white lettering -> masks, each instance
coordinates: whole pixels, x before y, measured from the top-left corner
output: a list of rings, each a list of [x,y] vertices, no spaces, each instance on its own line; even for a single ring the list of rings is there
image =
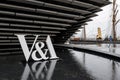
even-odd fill
[[[28,61],[30,57],[31,56],[33,60],[38,61],[44,59],[42,60],[53,59],[58,58],[53,47],[49,34],[47,37],[46,42],[48,49],[45,49],[44,50],[45,52],[42,51],[43,47],[44,48],[45,44],[43,42],[39,41],[37,43],[37,40],[39,36],[40,35],[36,35],[35,38],[35,39],[30,50],[29,49],[26,41],[25,38],[26,35],[21,35],[23,34],[19,35],[21,34],[18,35],[17,33],[16,35],[18,38],[23,51],[26,61]],[[48,50],[49,50],[50,54],[50,57],[47,57]],[[37,57],[37,55],[38,54],[42,57]],[[34,46],[36,50],[32,50],[34,49]]]
[[[26,63],[26,65],[22,75],[21,80],[28,80],[30,76],[31,78],[32,76],[32,79],[36,80],[40,79],[38,80],[51,80],[51,78],[53,74],[57,61],[58,60],[53,60],[49,61],[37,62],[34,62],[30,67],[28,63]]]

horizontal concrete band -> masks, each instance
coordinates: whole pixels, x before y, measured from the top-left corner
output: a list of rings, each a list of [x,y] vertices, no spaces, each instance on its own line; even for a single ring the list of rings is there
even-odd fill
[[[100,50],[98,49],[93,49],[89,47],[80,46],[71,44],[54,44],[55,47],[61,47],[65,48],[72,49],[84,52],[88,52],[86,53],[91,54],[99,56],[113,60],[120,61],[120,55],[115,53],[111,54],[109,52]]]
[[[111,3],[107,0],[1,0],[0,3],[0,37],[14,37],[14,34],[18,33],[23,34],[41,34],[50,35],[54,35],[56,36],[52,37],[53,43],[60,44],[60,43],[62,44],[68,40],[71,36],[77,32],[79,28],[83,28],[82,26],[88,24],[85,22],[92,21],[92,19],[90,18],[97,16],[96,12],[102,11],[101,7],[102,7]],[[3,40],[0,39],[0,45],[2,44]],[[1,33],[5,33],[6,34],[1,34]],[[4,40],[6,40],[5,38]]]

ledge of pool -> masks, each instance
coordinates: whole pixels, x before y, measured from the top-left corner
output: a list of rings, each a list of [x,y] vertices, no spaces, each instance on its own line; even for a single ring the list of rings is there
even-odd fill
[[[79,46],[72,44],[54,44],[55,47],[62,47],[70,49],[79,50],[77,51],[88,52],[86,53],[91,54],[103,57],[113,60],[116,60],[120,62],[120,54],[112,53],[110,54],[109,52],[100,50],[98,49],[94,49],[90,47],[83,46]]]

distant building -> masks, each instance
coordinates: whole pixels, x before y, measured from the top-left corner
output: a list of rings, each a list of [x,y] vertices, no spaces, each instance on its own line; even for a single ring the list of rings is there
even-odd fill
[[[71,38],[70,40],[75,41],[80,41],[80,38],[78,37],[73,37],[75,38]]]
[[[101,28],[98,27],[98,33],[96,37],[98,39],[102,39]]]

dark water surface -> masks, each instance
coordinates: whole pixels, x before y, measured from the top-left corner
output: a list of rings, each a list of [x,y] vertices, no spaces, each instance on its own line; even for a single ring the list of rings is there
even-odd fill
[[[62,49],[58,48],[60,49],[56,49],[56,52],[60,59],[54,60],[45,61],[35,62],[29,61],[31,62],[26,63],[23,55],[7,56],[0,56],[0,80],[120,80],[120,63],[115,61],[111,60],[96,56],[84,53],[84,52],[77,51],[69,49]]]

